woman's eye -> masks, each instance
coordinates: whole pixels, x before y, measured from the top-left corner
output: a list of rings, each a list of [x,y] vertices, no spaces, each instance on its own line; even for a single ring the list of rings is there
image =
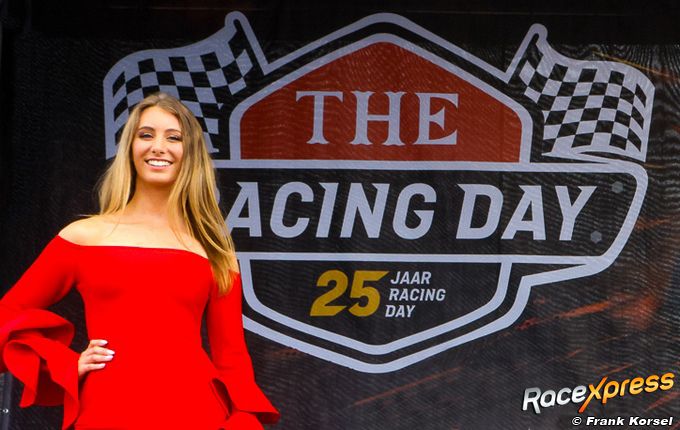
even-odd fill
[[[169,136],[168,139],[172,141],[179,142],[183,141],[182,140],[181,136]]]
[[[140,133],[139,136],[140,138],[145,139],[152,138],[153,136],[149,133]]]

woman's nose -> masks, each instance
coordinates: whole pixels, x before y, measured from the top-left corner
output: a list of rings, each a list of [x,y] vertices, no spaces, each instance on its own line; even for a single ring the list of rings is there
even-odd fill
[[[151,149],[154,152],[161,153],[165,152],[165,147],[166,143],[164,138],[161,136],[155,138],[152,142]]]

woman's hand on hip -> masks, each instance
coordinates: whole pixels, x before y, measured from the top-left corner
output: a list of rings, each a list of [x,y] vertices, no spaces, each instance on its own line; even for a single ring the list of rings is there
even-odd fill
[[[114,355],[114,351],[103,347],[107,344],[107,340],[98,339],[94,339],[89,342],[87,349],[81,353],[78,362],[78,376],[81,378],[91,371],[101,369],[105,367],[106,363],[112,360]]]

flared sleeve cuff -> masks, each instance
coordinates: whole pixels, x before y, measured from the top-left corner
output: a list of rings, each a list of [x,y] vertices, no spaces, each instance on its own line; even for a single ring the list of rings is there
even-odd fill
[[[218,377],[220,382],[224,384],[230,399],[232,408],[236,410],[250,413],[256,416],[261,423],[266,424],[276,423],[280,419],[280,414],[269,401],[265,395],[257,385],[254,380],[247,381],[242,378],[233,378],[223,374]]]
[[[25,385],[20,404],[21,408],[33,405],[51,406],[64,404],[63,430],[69,427],[76,419],[79,407],[78,400],[78,354],[69,348],[74,332],[73,324],[51,312],[39,309],[30,309],[12,312],[3,311],[3,320],[0,326],[0,371],[9,371]]]

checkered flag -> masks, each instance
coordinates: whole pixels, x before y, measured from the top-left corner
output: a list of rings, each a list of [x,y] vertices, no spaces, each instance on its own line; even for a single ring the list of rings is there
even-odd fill
[[[654,90],[653,85],[647,77],[633,67],[620,63],[601,61],[578,61],[561,55],[551,48],[543,36],[539,34],[537,42],[528,48],[524,58],[517,68],[518,77],[526,87],[523,93],[540,107],[544,118],[543,140],[551,147],[546,155],[574,158],[582,158],[581,154],[592,153],[616,154],[644,161],[646,154]]]
[[[214,139],[219,133],[219,112],[223,104],[246,87],[248,78],[259,70],[254,66],[257,62],[248,36],[254,37],[249,27],[244,30],[244,23],[238,19],[227,19],[225,27],[209,38],[195,44],[175,49],[139,51],[119,61],[108,73],[104,81],[105,107],[106,149],[107,159],[115,155],[117,141],[133,107],[149,94],[160,91],[173,95],[182,101],[195,115],[203,129],[209,151],[218,152],[213,146]]]

